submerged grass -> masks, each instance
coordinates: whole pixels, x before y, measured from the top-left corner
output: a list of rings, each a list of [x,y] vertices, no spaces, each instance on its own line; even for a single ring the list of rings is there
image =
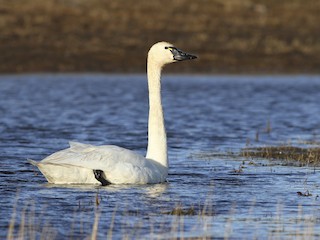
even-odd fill
[[[284,146],[276,146],[256,147],[252,147],[243,149],[240,154],[242,157],[251,158],[263,158],[273,160],[283,160],[287,162],[296,163],[302,166],[320,166],[320,147],[315,147],[309,148],[292,146],[288,146],[282,145]]]
[[[183,206],[183,204],[179,203],[179,204],[175,206],[172,210],[168,211],[163,211],[162,213],[163,215],[176,216],[197,216],[202,217],[206,216],[207,217],[211,217],[215,215],[214,211],[211,205],[213,204],[210,204],[206,203],[202,206]]]

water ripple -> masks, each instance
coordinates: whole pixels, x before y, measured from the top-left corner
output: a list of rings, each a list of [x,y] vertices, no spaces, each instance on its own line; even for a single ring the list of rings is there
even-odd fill
[[[145,76],[135,75],[92,75],[88,74],[36,75],[0,75],[0,154],[1,170],[0,205],[2,217],[0,221],[0,238],[5,238],[11,216],[15,210],[17,227],[23,213],[35,228],[39,237],[42,228],[49,226],[56,232],[56,239],[74,238],[83,239],[92,233],[94,219],[98,211],[100,217],[98,239],[105,239],[112,223],[114,237],[124,237],[135,229],[138,238],[173,236],[182,232],[184,237],[207,237],[224,238],[227,233],[233,238],[253,238],[258,235],[264,238],[272,236],[289,237],[292,232],[279,232],[277,228],[288,229],[300,226],[303,218],[317,222],[319,211],[319,168],[314,168],[287,166],[259,159],[251,159],[256,164],[250,164],[247,160],[228,153],[237,152],[247,145],[279,144],[288,141],[294,142],[313,139],[319,140],[320,114],[317,100],[320,96],[320,77],[313,76],[165,76],[163,80],[163,99],[169,147],[170,167],[168,183],[143,186],[110,186],[102,188],[98,186],[60,185],[47,184],[44,177],[25,160],[29,158],[39,160],[51,153],[67,147],[70,140],[94,144],[114,144],[145,153],[147,142],[147,123],[148,109],[147,86]],[[177,216],[167,214],[179,207],[192,215],[182,216],[182,229],[173,232]],[[312,192],[310,197],[298,196],[297,192]],[[271,123],[272,132],[265,132],[267,122]],[[313,224],[313,233],[319,232],[319,226]],[[228,230],[228,225],[232,225],[233,231]]]

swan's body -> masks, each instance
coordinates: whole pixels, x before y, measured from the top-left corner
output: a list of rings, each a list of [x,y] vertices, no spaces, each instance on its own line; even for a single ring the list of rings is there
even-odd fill
[[[33,165],[36,165],[50,183],[59,184],[97,184],[101,183],[104,185],[112,183],[117,184],[136,184],[159,183],[163,182],[167,179],[168,171],[167,144],[163,113],[161,101],[161,80],[160,78],[162,67],[166,64],[178,61],[197,58],[195,56],[185,53],[166,42],[159,42],[152,46],[148,54],[147,69],[149,93],[149,112],[148,135],[148,147],[146,157],[129,150],[119,147],[110,145],[96,146],[81,143],[71,142],[69,148],[57,152],[47,157],[40,162],[30,161]]]
[[[119,147],[110,145],[96,146],[79,143],[71,142],[69,148],[57,152],[49,156],[36,164],[47,179],[49,183],[62,184],[97,184],[101,183],[95,178],[93,171],[95,169],[103,170],[105,179],[109,182],[116,184],[126,184],[133,183],[137,184],[158,183],[165,181],[168,173],[168,168],[153,160],[144,157],[132,151]]]

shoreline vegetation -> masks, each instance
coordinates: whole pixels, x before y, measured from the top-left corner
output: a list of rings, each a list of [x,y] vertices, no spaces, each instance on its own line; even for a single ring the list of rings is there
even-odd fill
[[[303,166],[316,167],[320,166],[320,147],[301,147],[286,145],[276,146],[252,147],[242,149],[240,156],[250,159],[255,159],[259,158],[271,160],[279,160],[287,164],[291,164],[299,166]]]
[[[0,0],[0,73],[65,72],[88,72],[133,73],[145,72],[145,57],[150,46],[157,41],[165,40],[201,57],[196,63],[187,63],[168,67],[168,72],[209,73],[257,74],[286,73],[290,74],[303,73],[320,74],[320,33],[319,29],[320,15],[320,0],[285,0],[281,1],[245,0],[241,1],[225,0],[203,0],[199,1],[187,0],[124,1],[78,0],[35,0],[31,1],[19,0],[12,1]]]

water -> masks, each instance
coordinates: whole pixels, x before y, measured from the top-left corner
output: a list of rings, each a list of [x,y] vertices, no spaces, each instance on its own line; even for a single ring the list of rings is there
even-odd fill
[[[46,237],[53,239],[83,239],[97,233],[97,239],[116,238],[158,239],[180,237],[250,239],[255,238],[320,238],[319,177],[319,168],[288,166],[280,162],[257,159],[248,160],[231,153],[236,153],[246,146],[277,145],[289,142],[296,145],[308,140],[319,141],[320,121],[319,102],[320,76],[164,76],[163,81],[163,101],[167,129],[170,163],[168,183],[142,186],[56,186],[47,184],[43,176],[32,166],[27,163],[26,158],[39,160],[51,153],[67,147],[69,139],[92,144],[115,144],[145,154],[147,140],[147,83],[144,75],[22,75],[0,76],[0,160],[1,164],[0,207],[1,211],[0,238],[5,238],[8,234],[10,220],[16,237],[22,236],[26,239]],[[179,208],[185,213],[180,216],[169,214]],[[308,197],[298,196],[297,191],[313,193]],[[264,132],[269,121],[273,130],[269,133]],[[254,141],[259,131],[259,142]],[[244,167],[241,172],[237,171],[240,166]]]

